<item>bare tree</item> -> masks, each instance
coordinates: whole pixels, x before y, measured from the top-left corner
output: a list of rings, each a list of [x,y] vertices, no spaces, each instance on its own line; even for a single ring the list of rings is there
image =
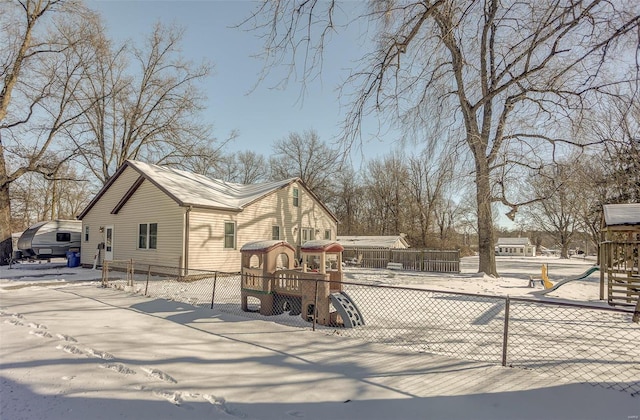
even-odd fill
[[[411,213],[409,216],[415,229],[419,230],[419,235],[410,235],[411,243],[417,246],[427,246],[429,242],[428,236],[434,221],[435,211],[439,203],[445,199],[444,194],[445,188],[452,178],[454,163],[454,155],[442,156],[436,153],[431,149],[425,149],[421,154],[408,157],[407,179],[408,207]]]
[[[406,208],[404,203],[407,192],[406,184],[407,176],[407,169],[404,156],[399,152],[394,152],[382,158],[370,160],[367,164],[366,168],[364,185],[367,192],[366,196],[368,200],[369,210],[368,220],[369,232],[378,235],[396,235],[403,232],[403,228],[406,224]]]
[[[34,171],[26,174],[16,181],[11,191],[12,213],[12,222],[14,229],[22,230],[39,221],[53,219],[74,219],[90,201],[92,186],[90,182],[84,180],[85,177],[77,173],[73,165],[66,164],[60,167],[56,173],[55,178],[49,179]]]
[[[583,188],[579,179],[574,176],[575,161],[565,161],[546,168],[530,180],[535,198],[541,198],[530,205],[526,212],[530,227],[546,232],[557,241],[561,249],[561,258],[569,258],[569,247],[572,240],[578,231],[580,224],[578,205]]]
[[[3,12],[0,16],[0,79],[2,83],[0,97],[0,264],[5,263],[11,253],[11,218],[10,185],[28,172],[38,172],[53,180],[58,169],[74,153],[60,147],[54,148],[68,127],[74,124],[83,111],[70,106],[80,92],[78,88],[83,78],[78,65],[91,52],[85,49],[87,36],[96,20],[96,16],[76,2],[56,0],[17,0],[3,3]]]
[[[334,182],[335,186],[335,191],[333,195],[327,203],[334,212],[340,222],[339,229],[340,235],[355,235],[360,234],[364,231],[363,220],[363,211],[366,198],[365,189],[357,172],[350,166],[343,168],[337,175]]]
[[[332,180],[341,165],[340,153],[321,141],[316,131],[310,130],[301,133],[291,132],[287,138],[277,140],[274,144],[274,153],[271,157],[269,163],[271,170],[271,178],[280,179],[292,177],[300,177],[311,191],[315,193],[321,200],[328,200],[332,187]]]
[[[113,48],[100,29],[92,40],[96,49],[100,54],[92,61],[85,62],[84,71],[88,77],[84,87],[86,100],[92,102],[83,116],[83,127],[72,136],[86,166],[102,183],[106,182],[126,159],[140,159],[166,165],[180,166],[188,157],[201,155],[213,141],[209,127],[197,119],[197,113],[202,110],[204,97],[196,84],[210,74],[210,66],[205,63],[197,66],[180,57],[180,44],[184,32],[180,29],[156,24],[143,46],[122,46]]]
[[[499,201],[510,208],[510,216],[516,212],[520,204],[509,197],[507,184],[496,190],[496,178],[512,165],[538,168],[553,155],[561,144],[586,144],[564,136],[556,127],[570,126],[572,118],[618,81],[637,77],[637,73],[626,71],[628,67],[637,68],[636,62],[624,58],[637,51],[640,4],[636,2],[613,2],[602,0],[544,0],[532,2],[437,0],[429,1],[369,1],[370,9],[351,12],[352,21],[364,21],[362,27],[371,28],[372,50],[362,49],[362,60],[344,86],[344,92],[353,94],[352,107],[345,121],[345,141],[350,144],[358,139],[364,118],[371,112],[380,112],[393,120],[418,125],[432,118],[444,119],[462,130],[464,140],[474,162],[479,243],[479,271],[498,276],[495,262],[492,202]],[[309,80],[321,73],[321,59],[324,49],[346,18],[340,2],[298,0],[287,2],[263,2],[247,22],[265,35],[265,54],[268,67],[283,64],[303,67],[291,75]],[[354,10],[353,3],[343,6]]]

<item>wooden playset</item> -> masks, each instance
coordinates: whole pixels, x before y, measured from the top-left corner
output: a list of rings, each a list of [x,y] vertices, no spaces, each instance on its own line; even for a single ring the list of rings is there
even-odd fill
[[[600,281],[600,299],[605,299],[605,288],[606,290],[606,299],[610,305],[631,307],[635,306],[638,312],[640,304],[640,276],[639,259],[640,237],[640,203],[632,204],[611,204],[603,206],[603,216],[601,229],[603,240],[600,245],[601,276]]]

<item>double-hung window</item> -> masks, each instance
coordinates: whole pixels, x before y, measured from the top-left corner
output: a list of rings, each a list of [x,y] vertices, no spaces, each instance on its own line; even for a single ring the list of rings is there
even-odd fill
[[[299,207],[299,189],[297,188],[293,188],[293,206],[295,207]]]
[[[235,249],[236,245],[236,226],[235,222],[231,221],[224,221],[224,249]]]
[[[302,228],[302,243],[316,239],[315,238],[315,230],[312,228]]]
[[[147,224],[139,224],[138,245],[138,249],[157,249],[157,241],[158,223],[149,223]]]
[[[273,227],[272,225],[272,240],[280,240],[280,226],[278,226],[274,225]]]

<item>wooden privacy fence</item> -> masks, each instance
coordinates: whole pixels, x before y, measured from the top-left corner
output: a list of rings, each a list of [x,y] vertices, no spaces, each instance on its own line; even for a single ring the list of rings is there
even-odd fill
[[[351,260],[360,261],[359,266],[367,268],[386,268],[389,263],[401,263],[404,270],[429,272],[445,272],[460,273],[460,254],[459,250],[439,250],[417,249],[362,248],[350,248],[343,251],[343,261]]]

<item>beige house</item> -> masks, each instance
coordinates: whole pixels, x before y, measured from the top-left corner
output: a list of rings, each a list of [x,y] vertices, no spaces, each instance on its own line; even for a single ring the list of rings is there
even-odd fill
[[[175,169],[130,160],[125,162],[78,217],[82,222],[81,265],[92,265],[97,254],[99,264],[104,260],[129,260],[183,269],[203,269],[230,272],[240,272],[241,259],[240,249],[244,243],[260,240],[285,240],[297,248],[306,241],[317,239],[336,239],[337,219],[305,186],[299,177],[276,182],[247,185],[230,183]]]
[[[536,246],[532,244],[529,238],[503,238],[498,238],[497,244],[495,247],[495,253],[499,256],[521,256],[536,257]]]

